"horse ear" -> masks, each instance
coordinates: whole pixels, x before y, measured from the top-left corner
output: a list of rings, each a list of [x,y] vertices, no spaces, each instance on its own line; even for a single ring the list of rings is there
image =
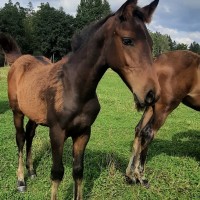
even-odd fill
[[[137,0],[128,0],[116,11],[115,15],[118,15],[120,20],[122,20],[122,21],[127,19],[129,16],[130,15],[132,15],[133,7],[135,7],[137,3]]]
[[[152,16],[159,2],[159,0],[155,0],[148,5],[142,8],[141,11],[143,13],[144,17],[144,22],[149,23],[151,22]]]

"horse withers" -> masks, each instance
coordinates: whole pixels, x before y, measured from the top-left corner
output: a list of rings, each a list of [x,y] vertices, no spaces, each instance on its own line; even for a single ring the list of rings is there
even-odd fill
[[[133,145],[133,152],[128,165],[126,172],[127,180],[130,182],[135,182],[139,181],[148,187],[148,183],[144,178],[143,180],[145,162],[149,144],[153,139],[155,135],[160,128],[164,123],[167,117],[181,102],[187,106],[197,111],[200,111],[200,57],[198,54],[188,51],[184,51],[178,50],[176,51],[170,52],[162,54],[155,59],[154,65],[157,75],[161,89],[160,98],[154,106],[147,107],[141,119],[136,127],[135,132],[135,137]]]
[[[31,176],[35,175],[32,162],[31,153],[32,142],[37,125],[41,124],[49,127],[49,131],[52,153],[52,161],[51,176],[52,182],[51,199],[55,200],[57,195],[57,191],[64,174],[64,170],[62,158],[63,152],[63,148],[66,138],[71,137],[73,141],[73,176],[75,184],[74,189],[74,199],[78,200],[83,199],[82,191],[83,167],[84,151],[90,137],[91,130],[91,126],[95,120],[100,110],[100,107],[96,93],[96,88],[103,75],[109,67],[118,73],[134,95],[138,108],[142,108],[154,104],[159,96],[159,84],[152,66],[153,61],[151,55],[152,41],[145,24],[150,22],[152,15],[158,4],[158,0],[155,0],[150,4],[142,8],[138,7],[136,0],[128,0],[121,6],[117,12],[89,26],[72,38],[72,53],[66,62],[59,62],[55,64],[49,63],[30,55],[22,55],[15,60],[10,69],[8,75],[8,93],[10,105],[13,112],[14,123],[16,130],[16,140],[18,148],[19,161],[17,173],[18,185],[18,190],[23,192],[26,188],[24,179],[23,160],[23,147],[26,141],[26,164],[28,171]],[[29,120],[24,131],[23,122],[24,116],[28,116]],[[12,48],[8,51],[4,51],[6,55],[15,53]]]

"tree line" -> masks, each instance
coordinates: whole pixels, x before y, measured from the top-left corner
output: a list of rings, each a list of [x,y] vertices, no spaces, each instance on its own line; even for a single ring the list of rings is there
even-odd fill
[[[189,45],[182,43],[177,43],[177,42],[172,40],[170,36],[166,34],[162,34],[158,32],[152,33],[150,30],[150,34],[152,38],[153,42],[153,55],[154,57],[160,54],[168,51],[181,50],[189,50],[194,52],[200,54],[200,45],[196,42],[195,41],[193,42]]]
[[[107,0],[81,0],[77,8],[77,12],[76,17],[65,13],[62,7],[58,9],[51,7],[49,3],[41,3],[37,10],[34,10],[32,2],[30,1],[25,8],[21,6],[19,2],[14,4],[11,0],[9,0],[8,3],[5,3],[4,7],[0,9],[0,32],[5,32],[10,34],[14,38],[15,38],[21,49],[22,53],[37,55],[43,55],[49,58],[55,58],[56,61],[71,51],[70,41],[74,32],[81,29],[92,21],[102,18],[107,15],[111,12],[109,4]],[[0,63],[1,67],[4,62],[1,54]]]
[[[71,51],[71,47],[70,42],[72,37],[75,32],[81,30],[85,26],[91,22],[102,18],[111,13],[110,5],[107,0],[81,0],[77,8],[77,12],[76,16],[65,13],[63,8],[61,7],[57,9],[53,7],[48,3],[41,3],[37,10],[34,9],[31,0],[26,7],[22,7],[19,2],[13,4],[12,0],[8,0],[8,3],[5,3],[4,7],[0,8],[0,32],[5,32],[10,34],[14,38],[15,38],[21,49],[22,53],[26,54],[43,55],[49,58],[57,60],[59,59]],[[154,33],[150,32],[154,43],[153,50],[153,56],[155,56],[166,51],[180,49],[188,49],[200,54],[200,46],[198,43],[194,42],[189,46],[185,44],[180,44],[173,41],[170,36],[162,34],[158,32]],[[0,66],[4,65],[4,59],[2,53],[0,56]]]

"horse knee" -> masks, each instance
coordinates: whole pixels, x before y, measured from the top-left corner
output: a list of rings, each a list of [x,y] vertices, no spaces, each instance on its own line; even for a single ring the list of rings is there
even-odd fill
[[[74,165],[73,170],[73,175],[74,179],[82,179],[83,175],[83,167],[81,165],[77,164],[78,165]]]
[[[135,128],[135,136],[137,136],[139,134],[141,127],[137,125]]]
[[[58,167],[57,169],[53,168],[51,170],[51,179],[54,180],[60,180],[61,181],[64,175],[64,167],[63,166],[61,168],[60,166],[58,170]]]
[[[154,136],[152,128],[148,125],[146,126],[142,129],[142,130],[140,134],[141,140],[141,142],[142,146],[147,145],[153,140]]]

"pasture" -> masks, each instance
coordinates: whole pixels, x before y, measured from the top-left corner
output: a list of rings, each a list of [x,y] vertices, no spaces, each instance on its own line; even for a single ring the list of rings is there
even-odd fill
[[[150,146],[146,168],[146,176],[150,183],[150,188],[146,189],[138,185],[128,185],[125,181],[124,175],[131,153],[131,147],[134,134],[134,128],[141,117],[142,113],[137,113],[134,108],[133,97],[124,84],[116,74],[109,69],[100,82],[97,91],[101,106],[101,111],[92,127],[92,134],[85,153],[84,188],[84,199],[97,200],[113,200],[154,199],[200,199],[200,172],[199,168],[200,156],[200,118],[199,113],[181,104],[169,117]],[[36,135],[33,142],[33,153],[34,165],[38,176],[33,180],[29,179],[26,173],[27,193],[18,193],[16,189],[17,147],[15,141],[15,136],[11,110],[9,108],[7,96],[7,85],[6,81],[8,68],[0,68],[0,154],[1,158],[0,163],[0,199],[19,200],[33,200],[50,199],[50,185],[51,151],[48,133],[48,129],[41,126],[37,128]],[[59,192],[58,196],[60,200],[67,200],[72,199],[73,192],[72,167],[72,159],[71,152],[72,142],[69,138],[65,144],[64,156],[65,172],[64,178],[59,188]]]

